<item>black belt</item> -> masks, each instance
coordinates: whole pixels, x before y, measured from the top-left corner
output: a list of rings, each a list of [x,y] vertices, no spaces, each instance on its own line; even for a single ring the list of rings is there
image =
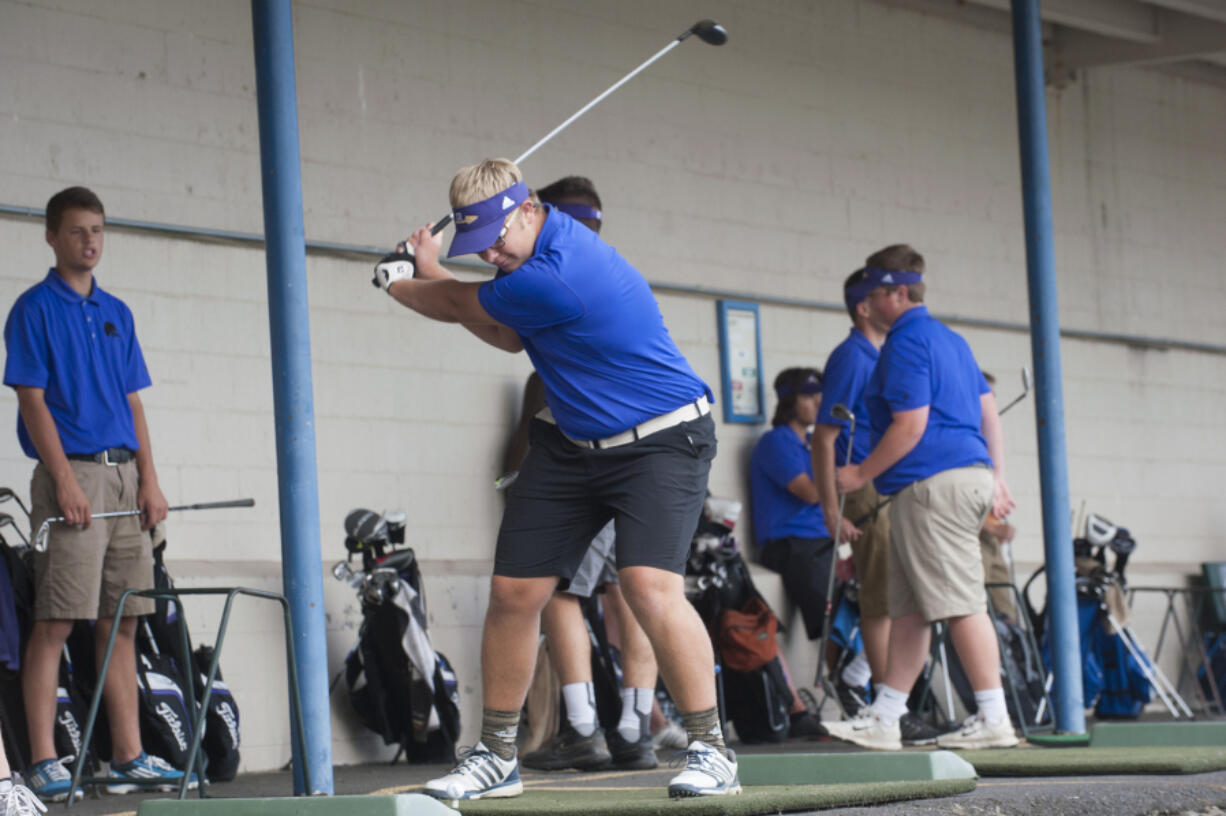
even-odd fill
[[[112,466],[129,462],[135,458],[135,452],[126,448],[110,448],[94,454],[65,454],[69,460],[86,461]]]

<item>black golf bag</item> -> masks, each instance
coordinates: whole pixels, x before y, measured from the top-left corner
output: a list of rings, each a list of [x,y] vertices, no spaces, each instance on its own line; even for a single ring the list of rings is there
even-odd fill
[[[721,720],[731,720],[742,743],[775,743],[787,740],[790,722],[789,713],[794,701],[783,670],[775,634],[781,625],[752,582],[748,567],[738,550],[732,532],[741,510],[740,501],[708,498],[691,547],[686,576],[686,593],[711,632],[721,683]]]
[[[346,561],[338,563],[332,573],[358,590],[363,616],[358,642],[346,659],[344,673],[351,703],[365,726],[381,735],[386,745],[399,745],[393,764],[403,752],[409,762],[453,762],[460,729],[459,701],[456,676],[445,656],[433,649],[427,631],[427,612],[419,566],[412,548],[395,548],[404,541],[404,513],[379,515],[369,510],[354,510],[345,518],[346,546],[351,556],[361,553],[364,569],[359,573],[351,572]]]

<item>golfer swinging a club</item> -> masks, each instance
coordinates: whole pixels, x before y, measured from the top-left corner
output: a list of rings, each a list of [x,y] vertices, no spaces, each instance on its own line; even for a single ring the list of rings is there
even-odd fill
[[[697,377],[670,337],[644,277],[593,232],[551,206],[538,203],[513,162],[495,158],[459,171],[449,191],[457,230],[447,257],[473,253],[499,269],[494,279],[483,283],[458,282],[437,261],[441,243],[426,224],[408,239],[417,261],[415,278],[407,263],[377,267],[376,279],[398,302],[431,319],[459,323],[486,342],[510,352],[526,350],[545,384],[547,406],[532,423],[530,452],[508,494],[497,545],[482,644],[483,717],[481,740],[450,773],[427,783],[424,792],[445,800],[514,796],[522,792],[515,745],[519,717],[535,662],[541,611],[557,587],[566,587],[594,535],[612,518],[615,525],[619,579],[627,602],[649,638],[668,687],[683,717],[689,743],[686,767],[668,784],[671,797],[732,794],[740,792],[735,756],[725,746],[717,714],[712,647],[699,617],[684,596],[684,563],[702,505],[716,443],[709,387]]]

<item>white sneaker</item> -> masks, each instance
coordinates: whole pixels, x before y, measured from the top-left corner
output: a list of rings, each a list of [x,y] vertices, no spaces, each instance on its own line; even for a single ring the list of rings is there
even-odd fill
[[[41,813],[47,813],[47,808],[31,790],[21,784],[12,784],[7,791],[0,793],[0,816],[37,816]]]
[[[1008,717],[996,723],[988,723],[979,712],[966,719],[959,730],[937,737],[937,746],[941,748],[967,749],[1004,748],[1014,747],[1020,743]]]
[[[693,741],[686,750],[686,765],[684,770],[670,781],[668,791],[670,798],[739,794],[742,790],[737,774],[737,765],[734,752],[729,751],[729,757],[704,742]]]
[[[686,749],[688,742],[686,731],[682,725],[674,721],[670,722],[653,735],[653,744],[655,749],[680,750]]]
[[[513,797],[522,793],[523,787],[518,771],[518,759],[504,760],[493,754],[482,742],[478,742],[472,749],[461,752],[461,761],[447,774],[442,777],[428,781],[422,793],[444,800],[475,800],[485,797],[492,798]]]
[[[869,708],[863,709],[852,719],[824,724],[830,736],[868,748],[880,750],[902,750],[901,728],[898,722],[887,723]]]

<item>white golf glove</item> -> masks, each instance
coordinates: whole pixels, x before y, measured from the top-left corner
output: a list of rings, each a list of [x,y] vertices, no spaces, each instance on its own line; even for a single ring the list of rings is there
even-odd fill
[[[386,291],[392,283],[400,280],[413,278],[415,267],[413,254],[407,250],[386,254],[375,267],[372,284]]]

